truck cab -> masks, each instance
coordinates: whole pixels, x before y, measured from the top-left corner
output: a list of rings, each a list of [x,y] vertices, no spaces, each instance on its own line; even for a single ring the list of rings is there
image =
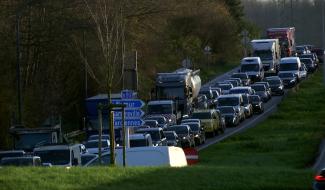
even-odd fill
[[[145,116],[144,115],[144,119],[150,119],[150,117],[157,116],[164,116],[167,120],[168,125],[171,125],[176,124],[177,121],[181,119],[181,112],[177,110],[177,103],[171,100],[156,100],[154,101],[149,101],[147,105],[147,112]]]

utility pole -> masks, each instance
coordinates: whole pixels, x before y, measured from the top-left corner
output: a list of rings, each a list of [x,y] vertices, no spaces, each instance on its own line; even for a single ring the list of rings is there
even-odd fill
[[[18,11],[16,13],[16,71],[17,89],[17,102],[18,120],[18,124],[21,125],[22,125],[22,96],[21,91],[22,93],[21,86],[21,62],[20,44],[20,23],[21,13],[22,12]]]

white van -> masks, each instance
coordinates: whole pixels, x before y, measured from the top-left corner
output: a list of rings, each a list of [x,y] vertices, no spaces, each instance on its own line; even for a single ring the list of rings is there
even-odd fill
[[[263,65],[261,61],[260,57],[247,57],[242,59],[241,64],[240,72],[245,73],[249,76],[252,81],[261,81],[264,77],[264,72]]]
[[[298,57],[285,57],[287,58],[282,58],[280,62],[279,74],[284,73],[291,73],[295,75],[296,76],[298,81],[302,80],[301,79],[301,73],[300,73],[302,68],[300,58]]]
[[[183,149],[178,147],[170,146],[159,146],[155,147],[142,147],[126,148],[126,166],[161,166],[178,167],[182,167],[187,166],[187,161]],[[116,163],[119,167],[123,165],[123,154],[122,149],[116,149]],[[111,153],[107,152],[102,155],[102,164],[107,166],[110,162],[110,154]],[[98,156],[93,159],[83,166],[89,167],[88,166],[99,166]]]

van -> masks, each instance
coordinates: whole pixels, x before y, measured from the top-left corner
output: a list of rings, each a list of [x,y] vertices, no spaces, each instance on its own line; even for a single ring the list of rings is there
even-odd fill
[[[285,58],[282,58],[280,62],[279,75],[283,74],[284,73],[291,73],[295,75],[298,81],[302,80],[301,79],[301,73],[300,73],[302,69],[301,62],[299,57],[289,57]]]
[[[50,164],[53,166],[62,166],[66,167],[77,166],[81,165],[81,152],[80,147],[78,144],[74,145],[58,144],[54,145],[48,145],[34,148],[33,152],[35,156],[39,156],[42,160],[42,164]]]
[[[169,146],[159,146],[155,147],[142,147],[126,148],[126,166],[161,166],[178,167],[182,167],[187,166],[187,161],[183,149],[179,147]],[[119,167],[123,165],[123,149],[116,149],[116,163]],[[110,162],[110,154],[111,153],[107,152],[102,155],[102,164],[107,166]],[[97,157],[88,162],[84,167],[95,166],[99,165],[98,155]]]
[[[247,57],[242,59],[241,64],[240,72],[245,73],[249,76],[252,81],[261,81],[264,77],[264,72],[263,65],[261,61],[260,57]]]
[[[225,130],[221,124],[221,119],[219,114],[213,109],[209,109],[207,110],[196,110],[192,113],[191,118],[194,119],[200,119],[201,123],[202,126],[205,132],[206,136],[210,135],[213,136],[217,134],[219,130],[222,134]]]

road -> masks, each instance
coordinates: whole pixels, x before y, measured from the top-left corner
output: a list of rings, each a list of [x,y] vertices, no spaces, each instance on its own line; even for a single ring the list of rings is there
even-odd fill
[[[277,107],[277,106],[281,101],[283,97],[284,96],[272,96],[271,100],[264,104],[264,113],[256,115],[256,114],[252,117],[246,120],[236,127],[231,128],[227,128],[224,134],[216,136],[217,137],[207,139],[205,144],[198,146],[197,149],[199,151],[204,149],[229,137],[233,135],[244,131],[255,126],[259,123],[266,119],[271,114],[276,111]],[[230,77],[232,73],[236,72],[239,68],[240,67],[237,67],[233,69],[222,75],[218,76],[209,82],[202,86],[202,88],[209,88],[209,86],[219,81],[221,81],[225,80]]]

